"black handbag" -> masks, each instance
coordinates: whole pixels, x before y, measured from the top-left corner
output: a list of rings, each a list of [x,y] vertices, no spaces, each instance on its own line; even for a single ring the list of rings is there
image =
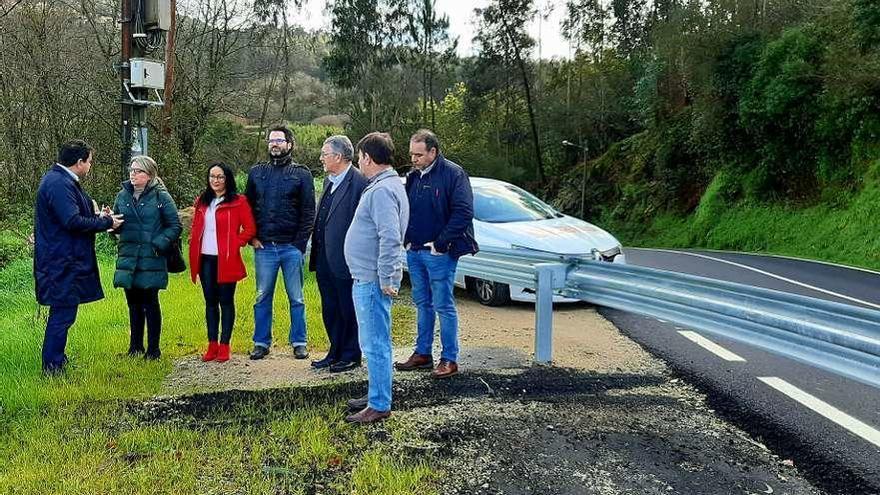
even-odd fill
[[[169,273],[180,273],[186,271],[186,264],[183,258],[179,239],[173,240],[165,254],[167,269]]]

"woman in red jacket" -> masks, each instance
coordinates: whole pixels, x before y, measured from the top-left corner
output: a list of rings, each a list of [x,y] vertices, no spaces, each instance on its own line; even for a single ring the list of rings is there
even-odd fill
[[[246,277],[246,270],[239,249],[248,244],[256,232],[255,222],[245,195],[238,195],[233,172],[226,164],[217,163],[209,166],[206,189],[196,201],[189,250],[189,256],[192,280],[200,279],[206,304],[206,316],[209,346],[201,360],[224,362],[230,359],[230,341],[235,315],[234,296],[237,282]]]

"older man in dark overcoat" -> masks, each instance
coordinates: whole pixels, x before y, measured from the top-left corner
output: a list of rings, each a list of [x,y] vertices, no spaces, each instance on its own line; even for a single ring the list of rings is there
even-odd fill
[[[319,369],[328,368],[332,372],[346,371],[361,365],[361,353],[358,340],[358,327],[352,299],[352,287],[353,281],[344,257],[344,241],[363,191],[368,181],[352,163],[354,150],[351,141],[345,135],[336,135],[326,139],[322,147],[320,158],[327,176],[318,205],[315,224],[313,229],[309,269],[315,271],[322,302],[322,314],[330,345],[329,351],[323,359],[312,362],[312,366]]]

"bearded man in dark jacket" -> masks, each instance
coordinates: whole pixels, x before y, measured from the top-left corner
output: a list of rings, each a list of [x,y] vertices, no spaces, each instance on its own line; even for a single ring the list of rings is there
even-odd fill
[[[41,179],[35,202],[35,231],[34,274],[37,303],[50,307],[42,350],[42,369],[46,375],[56,375],[63,371],[68,361],[65,349],[69,330],[75,321],[79,304],[100,300],[104,297],[100,281],[95,249],[95,233],[118,227],[122,224],[121,215],[114,215],[108,207],[97,213],[93,200],[84,191],[80,182],[90,172],[94,150],[84,141],[74,140],[65,143],[60,147],[57,161]]]
[[[295,140],[291,131],[285,126],[276,126],[269,130],[266,138],[270,161],[256,165],[250,169],[245,193],[253,212],[257,228],[256,237],[250,242],[255,250],[255,267],[257,294],[254,306],[255,328],[253,337],[254,347],[250,359],[262,359],[267,355],[272,342],[272,313],[274,292],[279,268],[282,273],[289,303],[290,323],[288,338],[297,359],[308,358],[305,313],[302,287],[303,279],[304,253],[313,227],[316,209],[313,178],[308,168],[292,161],[291,154],[295,146]]]

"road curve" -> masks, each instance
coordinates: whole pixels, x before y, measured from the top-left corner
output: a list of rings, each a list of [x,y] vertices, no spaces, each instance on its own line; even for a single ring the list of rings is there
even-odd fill
[[[611,309],[601,309],[602,314],[626,334],[653,354],[663,359],[680,375],[703,390],[719,413],[759,438],[775,452],[791,460],[816,484],[831,494],[880,494],[880,390],[739,343],[705,335],[658,320]],[[880,310],[880,273],[806,260],[725,252],[662,250],[628,248],[624,250],[630,264],[674,271],[783,291]]]

